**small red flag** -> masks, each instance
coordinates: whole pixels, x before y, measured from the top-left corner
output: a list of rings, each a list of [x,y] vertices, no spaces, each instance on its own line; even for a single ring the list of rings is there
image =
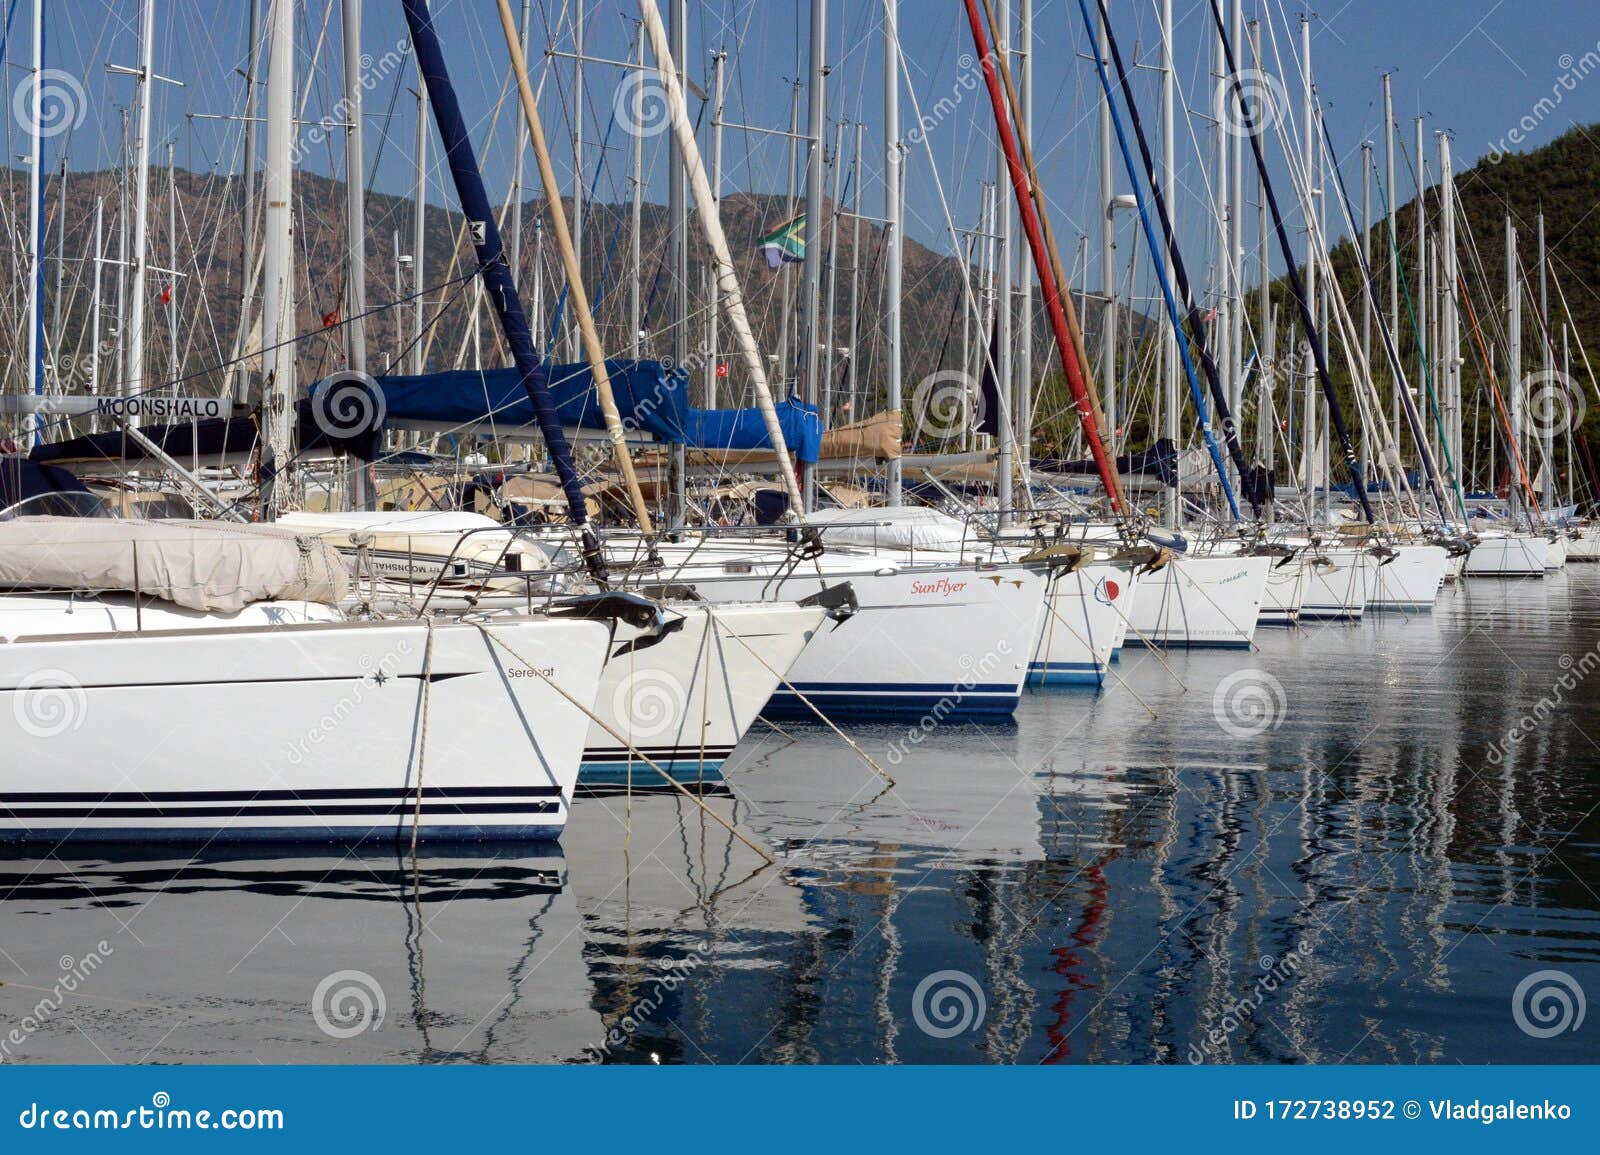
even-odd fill
[[[729,366],[725,363],[720,362],[716,365],[715,376],[726,378],[729,374]]]
[[[161,303],[165,305],[170,303],[172,299],[172,286],[169,284],[163,287],[161,294]]]
[[[336,309],[323,315],[322,322],[324,328],[329,328],[340,324],[341,319],[340,311]]]

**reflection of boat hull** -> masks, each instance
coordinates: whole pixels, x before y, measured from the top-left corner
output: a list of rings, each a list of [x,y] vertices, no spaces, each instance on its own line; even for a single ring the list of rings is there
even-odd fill
[[[565,820],[588,720],[551,682],[586,706],[594,700],[607,635],[600,623],[518,619],[486,624],[406,621],[88,634],[14,640],[0,648],[0,742],[20,758],[0,786],[0,839],[129,841],[352,840],[377,835],[449,839],[558,837]]]
[[[630,752],[630,745],[676,779],[688,781],[720,780],[722,767],[823,621],[823,609],[771,602],[716,606],[676,603],[669,608],[684,624],[646,644],[638,644],[640,631],[619,620],[614,631],[611,657],[601,677],[594,713],[607,725],[591,724],[578,781],[584,784],[661,785],[661,775]],[[625,745],[605,726],[623,736]]]
[[[49,932],[7,938],[0,973],[8,984],[39,981],[47,992],[67,951],[81,973],[92,955],[93,970],[9,1057],[10,1061],[53,1063],[120,1062],[271,1063],[568,1062],[588,1059],[603,1037],[585,961],[582,921],[559,845],[547,843],[454,847],[413,857],[369,845],[281,852],[264,847],[86,857],[0,857],[0,923],[15,926],[23,911],[49,909]]]

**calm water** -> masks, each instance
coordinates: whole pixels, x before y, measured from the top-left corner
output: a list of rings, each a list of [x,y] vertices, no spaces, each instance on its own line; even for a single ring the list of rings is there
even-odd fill
[[[1576,1062],[1600,1059],[1600,1012],[1572,1030],[1579,995],[1600,996],[1600,669],[1586,682],[1600,639],[1600,568],[1574,570],[1541,583],[1476,582],[1446,592],[1435,614],[1260,634],[1259,652],[1150,655],[1131,648],[1106,691],[1030,694],[1010,726],[945,726],[896,767],[891,791],[825,730],[757,728],[731,773],[733,796],[712,803],[780,853],[780,866],[756,872],[757,860],[677,796],[580,798],[562,851],[541,847],[408,859],[386,853],[0,859],[0,1059],[25,1062],[1026,1062]],[[905,726],[851,730],[880,760]]]

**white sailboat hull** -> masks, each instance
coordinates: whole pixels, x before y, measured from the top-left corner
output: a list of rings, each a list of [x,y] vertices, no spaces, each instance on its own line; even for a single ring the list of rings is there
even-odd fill
[[[1371,583],[1370,569],[1376,563],[1364,549],[1337,548],[1319,549],[1313,547],[1307,551],[1307,577],[1301,612],[1301,621],[1345,620],[1358,622],[1363,617],[1366,606],[1368,588]]]
[[[1393,547],[1396,555],[1384,564],[1375,564],[1382,559],[1373,559],[1368,569],[1367,609],[1377,611],[1412,611],[1431,610],[1443,585],[1450,561],[1448,551],[1442,546],[1405,544]]]
[[[594,709],[597,717],[588,734],[579,781],[586,784],[662,785],[660,774],[635,755],[636,750],[679,781],[717,780],[723,766],[826,618],[823,609],[782,603],[712,606],[680,603],[669,606],[670,613],[683,619],[682,627],[640,646],[641,630],[618,621],[612,642],[612,654],[601,677]]]
[[[1262,625],[1295,625],[1300,619],[1306,585],[1306,564],[1299,552],[1287,559],[1273,559],[1264,589],[1263,601],[1259,620]]]
[[[1147,645],[1201,647],[1248,647],[1253,641],[1273,557],[1265,556],[1216,554],[1175,556],[1165,567],[1141,576],[1139,594],[1131,616],[1130,637]]]
[[[1477,542],[1468,557],[1465,572],[1468,577],[1542,577],[1545,573],[1549,542],[1542,536],[1517,534],[1504,536],[1487,536]]]
[[[450,839],[557,837],[564,823],[589,723],[586,714],[545,681],[547,677],[585,708],[593,703],[605,654],[607,630],[593,621],[499,620],[485,625],[409,621],[158,630],[22,638],[0,646],[0,742],[10,754],[0,780],[0,840],[198,841],[273,840],[345,841],[380,836]],[[488,640],[486,630],[520,657]]]
[[[1030,657],[1028,679],[1030,685],[1102,685],[1110,663],[1123,642],[1138,580],[1134,566],[1092,562],[1073,572],[1062,572],[1052,577],[1037,639]]]

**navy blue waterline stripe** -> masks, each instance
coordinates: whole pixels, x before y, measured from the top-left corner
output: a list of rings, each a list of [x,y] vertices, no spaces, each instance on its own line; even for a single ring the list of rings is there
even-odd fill
[[[315,817],[326,815],[362,815],[401,816],[413,813],[413,804],[402,801],[391,804],[362,805],[278,806],[235,806],[82,808],[56,807],[16,810],[0,806],[0,817],[21,822],[41,818],[154,818],[290,816]],[[557,808],[554,802],[498,803],[446,803],[424,804],[420,808],[423,813],[450,814],[545,813]]]
[[[227,802],[307,801],[325,799],[387,799],[414,800],[418,792],[414,788],[397,787],[393,788],[370,788],[282,790],[105,792],[0,792],[0,805],[15,803],[85,802],[90,803]],[[421,792],[423,798],[483,797],[544,798],[559,797],[559,787],[548,786],[531,786],[424,787]]]

